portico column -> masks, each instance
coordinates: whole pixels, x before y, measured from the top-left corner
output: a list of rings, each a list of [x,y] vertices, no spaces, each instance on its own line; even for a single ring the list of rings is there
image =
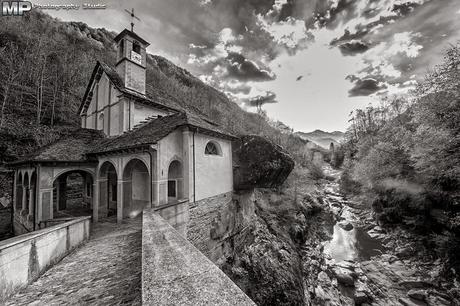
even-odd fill
[[[149,154],[153,155],[151,157],[151,179],[151,184],[152,200],[151,207],[157,207],[159,204],[159,198],[158,177],[158,166],[159,164],[158,159],[158,155],[156,149]]]
[[[191,132],[186,128],[182,131],[183,139],[183,183],[182,181],[183,189],[183,193],[180,197],[188,199],[193,202],[193,197],[192,193],[193,193],[192,181],[190,172],[192,171],[191,167],[193,166],[193,145],[191,139]]]
[[[15,171],[14,180],[13,187],[14,185],[13,194],[13,200],[11,204],[12,206],[13,211],[15,211],[17,206],[17,196],[18,198],[17,190],[18,186],[17,185],[17,181],[18,171]]]
[[[27,200],[27,195],[26,193],[28,192],[27,187],[23,185],[22,188],[22,196],[21,209],[22,211],[26,209],[26,205],[28,205]]]
[[[117,181],[117,223],[121,223],[123,218],[123,180],[119,179]]]
[[[34,189],[35,188],[29,188],[29,193],[28,214],[31,215],[32,215],[33,209],[33,202],[35,198]]]
[[[93,212],[93,222],[98,222],[99,208],[99,180],[95,180],[93,184],[93,192],[92,196],[93,196],[92,200]]]

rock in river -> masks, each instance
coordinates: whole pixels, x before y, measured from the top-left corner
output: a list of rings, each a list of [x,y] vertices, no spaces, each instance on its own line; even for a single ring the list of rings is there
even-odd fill
[[[354,295],[354,300],[356,305],[361,305],[365,303],[369,302],[369,299],[370,300],[368,296],[365,292],[361,291],[356,291]]]
[[[353,229],[353,225],[349,222],[342,222],[338,224],[340,227],[346,231],[349,231]]]
[[[410,297],[414,299],[422,301],[426,300],[427,295],[427,291],[425,290],[421,290],[411,289],[413,290],[408,290],[410,291],[406,294]]]
[[[336,273],[335,278],[336,276],[337,281],[341,284],[345,286],[353,287],[354,285],[354,278],[349,274],[347,274],[339,272],[340,273]]]

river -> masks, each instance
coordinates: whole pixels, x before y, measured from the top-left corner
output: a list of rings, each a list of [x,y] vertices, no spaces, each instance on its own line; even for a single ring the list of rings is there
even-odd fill
[[[394,246],[402,243],[394,232],[387,231],[378,226],[372,216],[370,205],[350,200],[340,193],[338,179],[341,173],[327,165],[324,169],[325,174],[332,179],[327,180],[322,187],[323,199],[328,208],[325,213],[332,215],[331,221],[323,223],[326,234],[318,246],[321,255],[313,252],[311,247],[306,253],[304,265],[308,267],[311,300],[310,305],[440,305],[454,305],[449,299],[444,290],[436,283],[434,274],[439,272],[439,266],[436,262],[420,263],[408,256],[401,256],[401,252],[396,252]],[[311,268],[311,266],[318,262],[316,270]],[[312,254],[320,260],[308,258]],[[409,248],[404,246],[399,249]]]

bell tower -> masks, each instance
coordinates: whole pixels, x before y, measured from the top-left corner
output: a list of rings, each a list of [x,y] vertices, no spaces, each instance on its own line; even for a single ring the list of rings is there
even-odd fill
[[[117,45],[117,58],[116,69],[123,82],[125,87],[138,93],[145,95],[146,79],[146,49],[149,45],[149,43],[133,32],[126,29],[119,34],[114,39]]]

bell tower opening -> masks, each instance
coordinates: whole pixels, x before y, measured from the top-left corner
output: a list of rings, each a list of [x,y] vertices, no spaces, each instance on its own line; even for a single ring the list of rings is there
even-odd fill
[[[149,43],[135,33],[126,29],[118,35],[114,39],[117,44],[118,50],[116,69],[124,83],[125,87],[138,93],[145,95],[146,71],[146,49],[149,45]]]

